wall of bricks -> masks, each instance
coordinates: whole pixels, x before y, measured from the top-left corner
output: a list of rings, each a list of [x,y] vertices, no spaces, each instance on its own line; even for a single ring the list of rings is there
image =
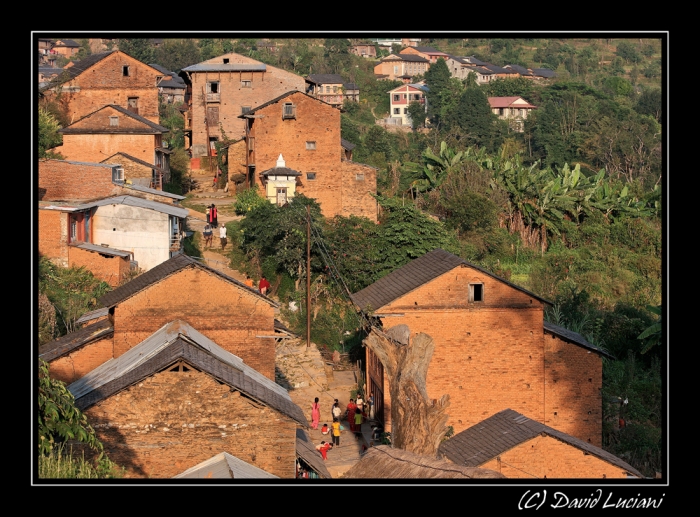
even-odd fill
[[[159,120],[158,107],[158,89],[156,85],[156,77],[162,74],[151,67],[121,52],[115,52],[100,61],[65,85],[62,94],[62,99],[68,104],[68,112],[73,122],[99,109],[108,104],[114,104],[124,108],[128,108],[128,97],[138,97],[138,114],[157,124]],[[129,66],[129,76],[123,76],[123,69],[124,65]],[[78,92],[67,91],[75,88],[80,88]]]
[[[181,319],[228,351],[241,358],[245,363],[273,381],[275,371],[275,353],[274,338],[256,338],[261,335],[270,336],[274,335],[274,307],[245,289],[232,284],[216,275],[192,266],[162,280],[119,304],[115,309],[114,328],[115,357],[119,356],[171,321]]]
[[[242,106],[256,107],[291,90],[305,91],[305,78],[287,71],[267,65],[265,72],[196,72],[191,74],[192,86],[192,101],[191,116],[193,157],[205,156],[208,143],[207,128],[204,122],[206,111],[202,96],[208,81],[219,81],[221,103],[207,103],[207,107],[219,107],[219,121],[229,139],[239,139],[245,137],[245,121],[239,118]],[[230,53],[202,62],[209,64],[222,64],[225,57],[230,63],[251,64],[263,64],[258,61],[234,53]],[[209,127],[209,136],[224,140],[219,124]],[[251,81],[251,87],[243,87],[242,80]]]
[[[500,455],[500,459],[496,458],[479,466],[483,468],[495,470],[510,478],[607,478],[626,478],[627,474],[623,469],[549,436],[538,436]]]
[[[69,384],[81,378],[89,372],[113,358],[113,340],[112,335],[90,343],[77,349],[69,354],[56,359],[49,363],[49,370],[51,377]]]
[[[64,267],[68,267],[68,249],[67,245],[68,235],[68,213],[55,210],[39,209],[38,214],[38,246],[39,254],[51,259],[56,263]]]
[[[150,181],[153,177],[153,169],[129,159],[120,154],[114,156],[102,161],[102,163],[120,165],[124,170],[124,176],[125,180],[128,180],[140,178],[145,178]]]
[[[602,386],[602,357],[579,346],[568,343],[547,332],[544,336],[545,352],[545,374],[547,387],[545,401],[545,424],[556,429],[598,446],[602,447],[602,396],[600,390]]]
[[[160,135],[146,134],[64,134],[63,139],[63,145],[55,149],[68,160],[87,162],[100,162],[106,158],[120,151],[124,152],[149,163],[154,163],[155,155],[155,149],[158,145],[157,139]]]
[[[120,194],[120,188],[112,182],[112,173],[111,168],[107,166],[87,163],[79,164],[71,163],[61,160],[39,160],[38,179],[40,194],[40,200],[49,201],[88,201]]]
[[[283,414],[254,402],[204,373],[191,370],[184,372],[162,371],[146,379],[86,410],[88,420],[95,429],[110,459],[127,469],[127,478],[170,478],[222,452],[226,452],[270,473],[283,478],[295,477],[296,423]]]
[[[95,277],[108,283],[110,286],[115,287],[119,285],[129,272],[130,268],[130,257],[122,257],[109,255],[105,255],[71,246],[69,249],[69,266],[78,268],[83,267],[92,272]]]

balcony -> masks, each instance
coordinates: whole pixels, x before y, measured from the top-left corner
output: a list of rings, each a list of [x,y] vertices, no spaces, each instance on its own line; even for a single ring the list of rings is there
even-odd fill
[[[206,101],[209,102],[220,102],[220,93],[207,93],[206,96]]]

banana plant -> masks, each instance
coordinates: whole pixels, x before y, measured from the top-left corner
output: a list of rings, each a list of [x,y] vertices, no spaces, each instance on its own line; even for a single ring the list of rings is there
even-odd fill
[[[423,173],[425,177],[412,182],[411,188],[418,192],[425,192],[438,189],[453,170],[467,160],[463,151],[456,152],[447,146],[446,142],[441,141],[439,156],[435,154],[429,147],[422,153],[423,165]]]

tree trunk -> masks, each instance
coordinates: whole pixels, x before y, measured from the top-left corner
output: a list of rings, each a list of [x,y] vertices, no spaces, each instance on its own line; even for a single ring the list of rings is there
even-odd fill
[[[445,412],[449,405],[449,395],[445,394],[438,400],[431,400],[428,396],[426,386],[427,371],[434,351],[434,341],[428,334],[420,333],[410,340],[410,331],[407,325],[398,325],[382,332],[374,327],[364,342],[380,360],[388,379],[391,400],[392,446],[418,454],[434,456],[447,430],[446,424],[448,416]]]

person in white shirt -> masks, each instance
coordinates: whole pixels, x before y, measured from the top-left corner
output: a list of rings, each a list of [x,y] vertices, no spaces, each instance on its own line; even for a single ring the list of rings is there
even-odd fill
[[[219,234],[221,245],[221,249],[224,250],[226,246],[227,242],[227,233],[226,226],[222,224],[219,228]]]

